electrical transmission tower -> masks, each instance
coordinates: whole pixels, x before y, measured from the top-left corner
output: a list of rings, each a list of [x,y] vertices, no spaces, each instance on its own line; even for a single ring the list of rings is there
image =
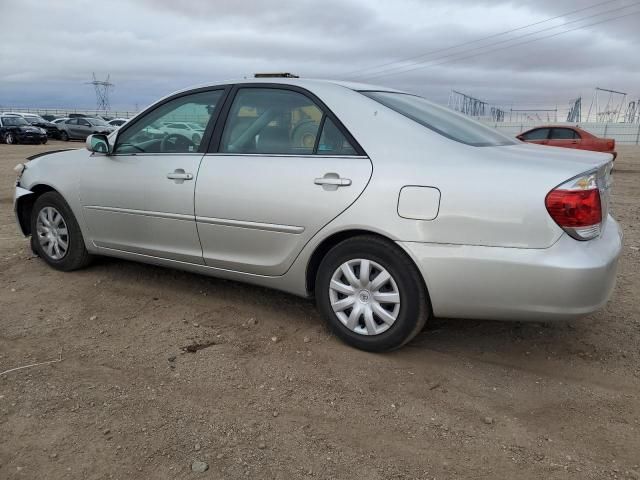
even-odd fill
[[[449,97],[448,106],[454,110],[470,116],[479,117],[485,115],[485,110],[487,103],[483,101],[452,89]]]
[[[479,99],[455,90],[451,90],[447,106],[452,109],[461,113],[474,117],[483,117],[487,115],[487,109],[488,103]],[[490,107],[490,117],[495,122],[504,122],[505,111],[497,107]]]
[[[587,123],[591,120],[592,109],[594,113],[594,121],[604,123],[617,122],[622,112],[627,95],[627,93],[596,87],[587,117]],[[606,97],[606,102],[604,102],[603,96]]]
[[[95,73],[93,73],[93,81],[86,83],[94,86],[95,90],[96,98],[96,106],[97,110],[108,111],[110,110],[109,90],[116,86],[110,82],[110,73],[107,77],[105,81],[101,81],[97,80]]]
[[[582,98],[580,97],[575,99],[570,107],[567,117],[567,122],[574,123],[581,123],[581,102]]]
[[[627,123],[640,123],[640,99],[628,103],[624,116],[624,121]]]
[[[550,123],[553,122],[557,122],[557,115],[558,111],[556,107],[556,109],[510,109],[510,121],[531,121],[544,122]],[[546,115],[546,119],[542,118]],[[515,120],[514,119],[514,113],[515,115]],[[540,116],[542,113],[543,117]]]

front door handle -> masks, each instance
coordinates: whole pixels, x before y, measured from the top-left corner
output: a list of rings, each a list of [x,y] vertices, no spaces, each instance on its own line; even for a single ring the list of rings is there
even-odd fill
[[[173,172],[167,174],[167,178],[176,182],[174,183],[180,184],[184,182],[186,180],[192,180],[193,178],[193,174],[184,172],[184,169],[177,169]]]
[[[346,178],[342,178],[336,173],[326,173],[323,177],[314,179],[314,184],[322,186],[324,190],[337,190],[338,187],[346,186],[350,186],[352,183],[351,179]]]

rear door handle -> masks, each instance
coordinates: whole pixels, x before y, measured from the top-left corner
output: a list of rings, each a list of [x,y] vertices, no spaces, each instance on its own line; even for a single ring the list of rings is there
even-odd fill
[[[342,178],[336,173],[326,173],[323,177],[314,179],[314,184],[322,186],[324,190],[337,190],[337,187],[350,186],[352,183],[351,179],[346,178]]]
[[[342,178],[316,178],[313,182],[317,185],[325,185],[344,186],[348,186],[352,184],[352,182],[350,179]]]
[[[193,174],[184,172],[184,169],[176,169],[175,171],[167,174],[167,179],[174,180],[176,184],[177,183],[182,183],[186,180],[192,180],[193,178]]]

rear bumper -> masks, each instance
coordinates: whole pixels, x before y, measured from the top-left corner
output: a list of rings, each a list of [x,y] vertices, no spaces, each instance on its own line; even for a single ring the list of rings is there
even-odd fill
[[[442,245],[406,242],[398,242],[415,260],[421,271],[429,291],[434,314],[441,317],[485,319],[528,320],[536,321],[569,319],[584,316],[601,308],[608,300],[615,285],[618,258],[622,248],[622,233],[616,221],[610,216],[600,238],[581,243],[564,234],[552,247],[545,249],[530,249],[453,245]]]

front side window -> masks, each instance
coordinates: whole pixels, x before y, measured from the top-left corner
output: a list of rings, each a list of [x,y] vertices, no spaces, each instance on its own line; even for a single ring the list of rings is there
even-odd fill
[[[477,147],[511,145],[518,143],[511,138],[494,129],[463,115],[441,106],[432,103],[421,97],[409,94],[379,91],[361,91],[360,93],[434,131],[448,138],[468,145]]]
[[[543,140],[547,140],[549,133],[549,128],[539,128],[541,129],[536,129],[526,133],[522,137],[525,141]]]
[[[187,121],[207,125],[219,106],[223,97],[224,90],[215,90],[198,93],[188,94],[166,102],[133,122],[128,122],[123,131],[117,138],[114,153],[119,154],[150,153],[196,153],[200,151],[203,135],[198,132],[192,133],[187,130],[179,133],[175,128],[168,126],[178,122],[183,122]]]
[[[225,153],[290,154],[313,154],[323,115],[322,110],[311,100],[303,94],[289,90],[269,88],[243,88],[238,91],[231,107],[221,140],[220,152]]]

